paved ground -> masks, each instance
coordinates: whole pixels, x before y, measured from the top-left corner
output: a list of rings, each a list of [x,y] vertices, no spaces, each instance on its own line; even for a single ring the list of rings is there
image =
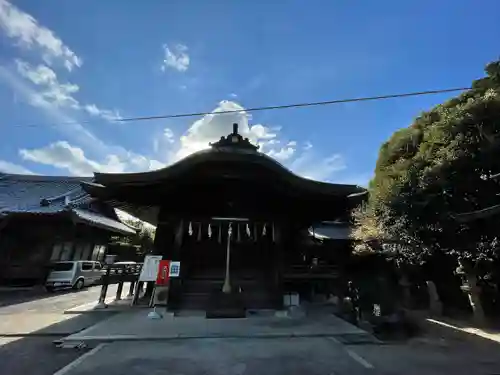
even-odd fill
[[[183,338],[265,337],[293,337],[300,336],[305,337],[332,336],[344,342],[376,342],[375,338],[364,331],[331,314],[327,313],[304,317],[282,318],[272,315],[257,316],[241,319],[207,319],[203,316],[189,316],[177,317],[167,316],[163,319],[154,320],[148,318],[148,310],[135,310],[121,313],[113,316],[95,325],[68,337],[64,340],[84,341],[88,343],[92,343],[112,340],[146,340],[150,339],[159,340]]]
[[[71,290],[63,290],[53,293],[49,293],[40,290],[21,292],[0,292],[0,314],[4,315],[17,312],[60,312],[77,305],[97,301],[100,293],[100,286],[83,289],[78,292]],[[114,296],[116,292],[116,284],[109,287],[107,296]],[[125,287],[123,292],[126,293]]]
[[[161,374],[206,375],[243,374],[327,374],[436,374],[451,373],[459,375],[500,374],[499,343],[435,324],[429,325],[425,335],[407,342],[375,344],[362,341],[355,344],[351,341],[341,341],[338,334],[331,337],[203,338],[178,338],[171,340],[130,341],[107,343],[92,350],[60,349],[55,347],[51,341],[87,328],[106,318],[110,318],[109,313],[98,313],[75,315],[64,315],[63,311],[82,304],[96,301],[99,294],[99,287],[77,293],[16,297],[0,295],[0,372],[11,375],[52,375],[65,366],[70,366],[65,375]],[[259,330],[284,330],[287,324],[285,320],[274,327],[257,324]],[[317,329],[315,323],[311,326],[299,324],[295,329],[299,333],[306,327]],[[166,324],[166,320],[152,322],[144,318],[145,325]],[[348,328],[337,321],[339,330],[344,331]],[[223,323],[233,330],[229,325],[237,323],[228,320]],[[110,295],[114,295],[116,288],[110,288]],[[209,321],[205,327],[215,327]]]
[[[10,292],[0,292],[0,364],[2,374],[17,375],[51,375],[56,371],[80,356],[85,351],[79,350],[63,350],[55,347],[52,342],[69,334],[77,332],[94,324],[100,320],[109,317],[108,313],[74,315],[64,315],[64,310],[80,305],[97,301],[101,287],[94,287],[78,292],[65,292],[50,294],[38,291],[31,291],[14,293]],[[114,295],[117,287],[110,287],[108,295]]]
[[[108,375],[171,374],[196,375],[251,375],[255,374],[270,375],[318,374],[325,375],[398,374],[404,375],[439,374],[474,375],[500,374],[500,359],[498,355],[498,345],[487,353],[489,357],[479,351],[469,347],[462,348],[443,346],[440,342],[423,341],[406,344],[376,345],[344,345],[334,339],[323,337],[296,337],[294,338],[250,338],[238,339],[222,338],[175,340],[170,341],[120,342],[111,343],[96,347],[93,353],[67,372],[67,375],[93,375],[104,374]]]

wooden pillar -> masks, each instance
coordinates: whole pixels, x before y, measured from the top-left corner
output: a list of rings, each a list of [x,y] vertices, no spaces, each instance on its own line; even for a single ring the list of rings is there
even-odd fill
[[[287,227],[284,222],[274,222],[274,241],[273,245],[274,249],[274,270],[275,276],[274,283],[275,281],[276,304],[276,308],[279,309],[283,308],[284,282],[284,276],[285,257],[284,255],[287,232]]]
[[[181,250],[183,242],[184,234],[187,229],[186,225],[189,225],[182,219],[172,219],[173,228],[175,230],[169,253],[170,258],[166,258],[174,261],[182,261],[182,257]],[[168,307],[174,309],[178,306],[181,290],[183,274],[183,266],[181,262],[181,269],[179,277],[175,278],[171,278],[169,282],[169,286]]]
[[[156,230],[154,244],[152,253],[155,255],[162,255],[164,259],[172,259],[171,254],[175,231],[174,226],[174,222],[168,218],[163,209],[160,209],[158,216],[157,228]],[[152,295],[154,288],[154,282],[148,282],[146,287],[146,291],[144,297],[146,299],[150,299]]]
[[[124,284],[123,280],[120,280],[117,288],[115,300],[121,300],[121,297],[123,289],[123,284]]]

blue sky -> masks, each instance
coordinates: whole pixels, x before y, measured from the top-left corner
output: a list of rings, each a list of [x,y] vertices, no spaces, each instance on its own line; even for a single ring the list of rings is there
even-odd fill
[[[310,178],[342,183],[366,184],[372,174],[379,147],[396,129],[407,126],[421,112],[443,101],[453,94],[286,110],[149,121],[120,123],[114,120],[124,117],[240,109],[262,106],[468,86],[472,80],[481,77],[486,63],[499,57],[498,47],[500,3],[496,0],[390,1],[282,1],[276,2],[222,1],[128,1],[114,0],[58,1],[18,0],[15,4],[0,0],[0,125],[3,137],[0,152],[0,170],[17,173],[90,175],[94,171],[122,172],[155,169],[176,161],[228,133],[233,122],[239,122],[243,133],[261,146],[262,151],[274,157],[297,173]]]

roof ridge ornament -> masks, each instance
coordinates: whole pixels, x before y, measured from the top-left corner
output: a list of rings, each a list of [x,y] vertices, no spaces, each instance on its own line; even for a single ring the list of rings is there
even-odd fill
[[[248,138],[243,138],[238,132],[238,124],[234,122],[233,126],[233,130],[230,134],[225,137],[222,136],[219,141],[208,144],[214,149],[241,149],[254,151],[258,150],[259,146],[254,145],[250,142]]]

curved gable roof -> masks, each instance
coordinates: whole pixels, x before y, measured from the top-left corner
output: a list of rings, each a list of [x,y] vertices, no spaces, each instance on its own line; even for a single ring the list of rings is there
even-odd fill
[[[232,162],[240,164],[243,174],[246,166],[253,166],[272,173],[297,188],[311,193],[346,196],[363,192],[366,190],[356,185],[330,183],[311,180],[297,175],[276,160],[263,153],[257,151],[257,147],[250,144],[248,140],[237,134],[237,129],[231,134],[210,146],[212,148],[194,153],[171,165],[158,170],[136,173],[124,173],[120,174],[100,173],[94,173],[94,182],[106,186],[143,186],[174,181],[178,178],[187,175],[195,168],[206,166],[208,171],[213,163],[222,162]]]

